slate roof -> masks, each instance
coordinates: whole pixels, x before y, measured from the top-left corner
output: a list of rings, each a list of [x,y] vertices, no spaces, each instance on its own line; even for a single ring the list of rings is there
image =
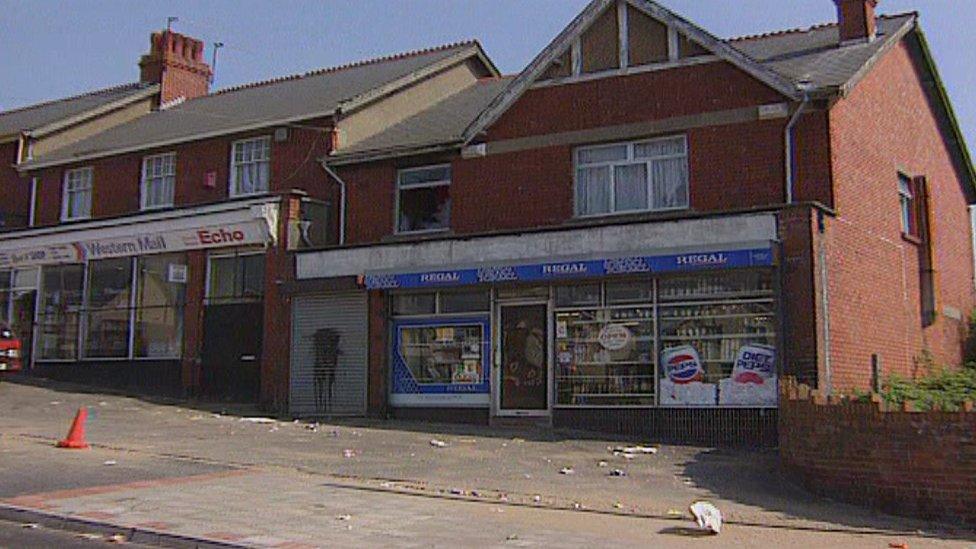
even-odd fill
[[[396,124],[385,130],[347,148],[340,148],[333,157],[339,159],[351,159],[381,152],[394,153],[399,150],[414,150],[419,148],[460,143],[463,138],[463,133],[467,126],[509,83],[514,76],[482,79],[457,93],[443,100],[423,111]]]
[[[34,130],[62,120],[80,115],[92,110],[141,94],[154,86],[140,83],[132,83],[99,90],[75,96],[0,112],[0,136],[15,134],[25,131]]]
[[[916,19],[915,13],[877,17],[878,36],[874,41],[839,44],[839,27],[835,24],[821,25],[801,30],[795,30],[731,39],[727,41],[733,47],[772,70],[795,82],[809,81],[814,89],[840,88],[848,84],[880,52],[892,42],[888,39],[895,37]]]
[[[440,47],[305,73],[227,89],[148,114],[52,152],[32,162],[25,163],[24,168],[66,162],[79,158],[191,140],[210,135],[218,135],[266,125],[330,115],[344,103],[457,55],[481,51],[476,42],[464,42]]]

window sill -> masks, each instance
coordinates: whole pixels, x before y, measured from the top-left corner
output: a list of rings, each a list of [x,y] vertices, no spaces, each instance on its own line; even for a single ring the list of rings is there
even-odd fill
[[[901,232],[901,236],[903,240],[919,247],[922,243],[922,240],[918,237],[909,233]]]
[[[453,235],[453,231],[448,227],[443,229],[437,229],[405,232],[401,232],[383,237],[381,241],[388,242],[419,241],[438,239],[448,236]]]

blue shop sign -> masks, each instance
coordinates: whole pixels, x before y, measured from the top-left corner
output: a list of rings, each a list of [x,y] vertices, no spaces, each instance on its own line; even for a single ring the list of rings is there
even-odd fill
[[[598,277],[614,275],[646,273],[664,273],[726,268],[760,267],[773,265],[773,254],[770,248],[701,252],[654,256],[642,256],[507,266],[494,266],[475,268],[399,274],[366,274],[365,284],[368,289],[428,288],[502,282],[533,282]]]

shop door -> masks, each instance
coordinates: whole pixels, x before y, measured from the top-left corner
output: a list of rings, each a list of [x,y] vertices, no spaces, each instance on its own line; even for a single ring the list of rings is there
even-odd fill
[[[12,293],[11,304],[12,309],[10,323],[14,332],[21,340],[22,364],[25,369],[30,369],[32,364],[33,335],[37,290],[19,290]]]
[[[549,354],[548,319],[548,307],[545,303],[534,304],[504,305],[500,306],[500,362],[498,390],[498,415],[545,415],[548,411],[548,358]]]
[[[257,402],[260,394],[260,361],[262,346],[263,322],[263,305],[258,303],[207,305],[204,314],[204,337],[202,353],[203,385],[204,391],[209,398],[237,402]]]

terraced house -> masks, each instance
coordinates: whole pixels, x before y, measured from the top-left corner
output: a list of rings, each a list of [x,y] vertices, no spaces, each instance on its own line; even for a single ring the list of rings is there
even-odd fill
[[[537,423],[689,440],[768,443],[776,439],[777,379],[788,374],[829,391],[867,387],[883,374],[914,374],[921,355],[957,364],[975,287],[970,205],[976,199],[972,164],[915,13],[877,15],[875,0],[836,0],[838,21],[814,27],[724,40],[650,0],[594,0],[518,75],[501,76],[475,41],[196,96],[167,96],[147,114],[17,164],[34,189],[28,216],[36,225],[0,235],[5,269],[34,273],[33,372],[155,390],[252,399],[298,416],[359,415],[506,424]],[[149,58],[190,57],[168,70],[196,67],[177,83],[207,75],[187,39],[167,32],[154,37]]]

